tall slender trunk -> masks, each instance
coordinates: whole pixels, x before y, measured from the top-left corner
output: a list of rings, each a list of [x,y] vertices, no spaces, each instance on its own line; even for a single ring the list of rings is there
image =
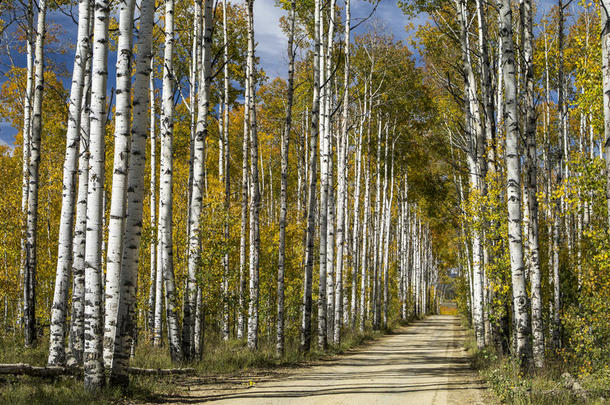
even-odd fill
[[[337,199],[338,203],[337,220],[337,236],[336,245],[337,253],[336,264],[335,317],[333,342],[337,345],[340,343],[341,333],[341,321],[344,308],[342,307],[343,293],[343,267],[345,240],[345,202],[347,195],[346,175],[347,167],[346,163],[347,155],[348,118],[349,108],[349,97],[350,39],[350,31],[351,27],[350,20],[351,15],[350,10],[350,0],[346,0],[345,7],[345,30],[344,34],[345,48],[344,78],[343,85],[343,106],[341,128],[341,132],[337,144],[338,153],[337,164],[337,180],[338,186]],[[330,6],[335,6],[333,1]]]
[[[285,235],[287,208],[287,182],[289,143],[289,139],[292,128],[292,113],[294,82],[294,62],[295,56],[293,45],[295,31],[296,9],[296,0],[291,0],[289,20],[290,27],[288,39],[288,56],[289,60],[288,71],[288,78],[287,101],[286,114],[281,147],[281,178],[279,232],[278,267],[277,327],[276,342],[276,351],[279,357],[284,355],[284,285],[285,263]]]
[[[136,301],[136,291],[142,224],[144,188],[141,180],[144,176],[147,133],[149,129],[149,107],[150,97],[149,92],[152,52],[152,34],[155,8],[153,0],[144,0],[141,4],[139,36],[133,99],[133,121],[128,173],[127,174],[127,199],[128,203],[122,254],[119,306],[112,366],[110,376],[110,383],[126,386],[129,381],[127,371],[132,345],[135,341],[136,331],[135,307]],[[130,71],[125,71],[123,75],[130,76]],[[130,14],[133,20],[133,8]]]
[[[108,235],[105,300],[104,357],[104,364],[107,369],[113,368],[113,359],[117,329],[121,283],[121,264],[123,256],[124,236],[127,208],[127,179],[128,175],[131,131],[131,80],[133,37],[133,24],[135,4],[135,0],[122,0],[120,4],[119,19],[119,30],[117,54],[116,87],[116,102],[112,188]]]
[[[201,237],[200,224],[204,191],[205,144],[207,134],[207,119],[209,108],[209,91],[211,79],[210,71],[213,11],[212,0],[205,0],[204,5],[203,49],[202,62],[203,66],[199,82],[202,84],[199,89],[198,102],[198,110],[196,132],[193,142],[193,171],[189,219],[189,236],[188,273],[186,295],[186,302],[184,306],[182,341],[183,356],[187,361],[194,357],[194,334],[197,288],[196,276],[201,260]]]
[[[172,211],[173,200],[172,196],[173,182],[173,130],[174,96],[173,47],[175,41],[174,34],[174,0],[167,0],[165,4],[165,22],[164,31],[165,35],[163,73],[162,108],[160,123],[161,131],[161,158],[159,204],[159,228],[161,247],[160,251],[162,275],[165,292],[167,327],[171,359],[178,362],[182,357],[182,351],[179,339],[179,329],[177,309],[174,271],[173,266]]]
[[[34,344],[37,339],[36,332],[36,293],[36,281],[37,259],[36,253],[37,237],[39,176],[39,168],[41,148],[43,88],[44,84],[44,42],[46,31],[46,14],[47,4],[46,0],[40,0],[38,6],[38,11],[35,46],[34,63],[34,91],[32,107],[32,116],[28,178],[29,183],[28,190],[25,241],[24,292],[24,338],[26,347]]]
[[[355,329],[359,310],[361,309],[357,304],[357,284],[360,261],[359,253],[360,227],[360,203],[362,168],[362,149],[363,123],[361,119],[358,131],[358,137],[355,161],[355,175],[354,198],[353,213],[354,217],[351,237],[352,247],[352,275],[351,308],[351,327]]]
[[[371,298],[373,311],[372,318],[372,323],[373,329],[379,329],[379,321],[377,308],[379,303],[378,300],[378,285],[377,281],[379,274],[379,263],[380,241],[382,233],[380,231],[381,209],[381,172],[380,168],[381,152],[381,147],[382,143],[381,139],[382,129],[382,123],[381,116],[378,116],[378,132],[376,141],[377,143],[377,152],[375,157],[376,161],[376,169],[375,173],[376,179],[376,190],[375,205],[373,223],[374,232],[372,236],[374,238],[373,245],[373,254],[374,256],[372,282],[372,296]]]
[[[387,330],[389,317],[390,294],[389,287],[389,262],[390,240],[391,213],[394,190],[394,142],[392,142],[392,147],[390,163],[391,168],[390,181],[391,182],[389,198],[386,203],[385,218],[385,231],[384,264],[384,281],[383,300],[384,298],[383,328]]]
[[[607,218],[609,230],[610,228],[610,0],[601,0],[601,39],[602,61],[603,94],[604,124],[604,156],[606,163],[606,190],[607,210],[608,214]]]
[[[327,104],[331,99],[326,95],[330,92],[329,79],[327,76],[326,61],[329,56],[327,51],[327,47],[331,42],[325,45],[325,40],[322,14],[318,22],[319,26],[318,30],[321,50],[318,62],[313,62],[319,65],[320,85],[320,109],[319,130],[320,136],[319,140],[320,156],[320,193],[319,220],[319,279],[318,302],[318,347],[323,350],[327,347],[327,315],[328,313],[327,292],[328,280],[327,282],[328,220],[329,159],[330,149],[330,135],[327,117]],[[329,33],[332,26],[332,20],[329,26]],[[322,9],[315,11],[323,14]],[[322,3],[319,7],[323,8]]]
[[[309,159],[308,170],[309,174],[307,214],[307,221],[305,249],[304,283],[302,307],[302,318],[300,336],[300,345],[301,351],[309,351],[311,344],[311,325],[313,262],[314,258],[314,241],[316,205],[317,164],[317,142],[318,144],[320,109],[320,70],[319,66],[320,52],[320,0],[315,0],[314,11],[314,29],[313,94],[311,117],[311,132],[309,140]]]
[[[521,233],[521,226],[520,167],[518,147],[519,131],[517,95],[517,83],[515,73],[515,65],[512,22],[512,13],[509,0],[501,0],[499,4],[500,10],[500,35],[503,45],[503,64],[502,68],[504,82],[505,100],[506,152],[507,176],[508,224],[509,251],[511,262],[511,274],[513,294],[513,302],[515,314],[517,355],[523,361],[525,367],[531,358],[531,348],[528,343],[530,335],[527,303],[528,304],[524,274],[523,253],[523,247]]]
[[[238,323],[237,338],[242,339],[245,334],[246,324],[245,315],[246,311],[245,304],[246,280],[247,242],[248,210],[249,178],[249,131],[250,127],[249,123],[250,119],[249,106],[249,97],[250,87],[248,83],[250,78],[248,65],[246,64],[244,98],[244,121],[242,147],[242,190],[241,213],[240,236],[240,254],[238,298]]]
[[[20,255],[20,281],[24,282],[26,264],[25,260],[26,256],[26,230],[28,207],[30,150],[32,123],[32,109],[33,97],[34,75],[33,56],[34,42],[33,9],[33,0],[29,0],[26,12],[27,27],[25,32],[26,36],[26,86],[24,98],[24,118],[22,134],[22,171],[21,222]],[[19,302],[19,314],[22,315],[21,312],[23,302]],[[24,283],[21,287],[25,287]]]
[[[474,75],[472,67],[467,31],[468,11],[465,2],[460,0],[456,2],[460,24],[460,29],[462,52],[462,62],[466,73],[465,78],[465,92],[464,108],[466,112],[466,127],[468,131],[468,146],[467,157],[469,173],[469,185],[471,194],[479,192],[481,184],[481,167],[478,163],[479,151],[483,146],[479,144],[482,137],[483,128],[481,123]],[[483,263],[482,231],[478,229],[472,229],[473,293],[473,321],[478,348],[485,345],[484,318]],[[476,216],[472,221],[476,223],[480,220]]]
[[[85,243],[88,183],[89,161],[90,110],[91,92],[91,47],[89,47],[86,59],[84,86],[81,104],[78,174],[78,190],[73,247],[73,253],[72,272],[73,276],[71,322],[69,338],[69,348],[68,365],[81,365],[83,361],[84,319]],[[89,18],[88,36],[91,36],[93,25],[93,19]],[[93,5],[90,1],[88,13],[93,14]]]
[[[89,0],[80,0],[79,5],[79,13],[77,43],[72,75],[72,83],[69,104],[68,126],[66,137],[66,149],[63,170],[63,178],[62,201],[58,242],[58,255],[53,303],[51,312],[50,343],[48,361],[48,365],[63,365],[65,361],[64,341],[66,329],[66,316],[70,274],[72,263],[72,251],[76,177],[80,135],[81,107],[85,72],[89,51]]]
[[[223,56],[224,60],[223,77],[223,114],[222,118],[223,126],[223,146],[225,159],[224,160],[224,175],[222,180],[224,185],[224,200],[225,220],[223,226],[223,236],[226,249],[223,258],[223,339],[228,341],[229,337],[229,270],[229,251],[228,247],[230,242],[229,228],[230,214],[230,175],[229,171],[230,167],[229,146],[229,73],[228,60],[229,62],[228,47],[227,18],[227,5],[226,0],[223,0]]]
[[[529,213],[529,224],[528,231],[530,276],[531,288],[531,307],[533,343],[533,352],[534,366],[541,368],[544,363],[544,336],[541,294],[541,272],[539,258],[537,177],[538,163],[537,159],[536,132],[536,112],[534,88],[533,39],[533,13],[531,0],[523,0],[523,6],[524,38],[523,43],[525,70],[526,99],[525,130],[525,138],[527,143],[526,164],[527,169],[526,182]]]
[[[102,256],[104,203],[105,159],[106,89],[108,70],[107,62],[108,52],[108,28],[110,9],[110,4],[105,0],[96,0],[94,16],[94,40],[92,60],[92,73],[90,131],[89,149],[90,153],[87,204],[87,210],[85,266],[85,291],[84,298],[85,306],[84,317],[85,321],[84,334],[84,385],[86,390],[93,391],[100,389],[105,383],[102,355],[103,349],[103,316],[102,297],[103,293],[102,274]]]
[[[367,165],[365,175],[364,206],[363,209],[362,244],[360,266],[361,280],[359,326],[360,332],[364,331],[367,311],[366,310],[367,282],[367,275],[369,254],[367,245],[368,241],[368,234],[370,214],[370,164],[371,158],[370,153],[370,131],[367,135],[367,151],[366,155],[367,159]]]
[[[259,177],[257,161],[258,153],[258,142],[255,97],[255,69],[254,60],[255,56],[253,4],[255,0],[248,0],[247,6],[248,30],[248,54],[247,63],[249,67],[248,71],[250,78],[249,82],[250,126],[250,165],[251,177],[250,192],[251,196],[250,205],[250,232],[249,236],[250,248],[250,259],[249,268],[250,282],[249,286],[250,292],[248,314],[248,348],[255,349],[258,345],[258,327],[259,261],[260,239],[259,220],[260,202]]]
[[[154,82],[154,58],[151,44],[151,51],[149,75],[149,91],[150,113],[150,185],[150,225],[153,230],[156,228],[156,185],[157,181],[156,156],[156,150],[157,146],[155,124],[155,105]],[[150,279],[148,303],[148,327],[149,331],[155,331],[155,325],[156,290],[157,278],[157,244],[155,237],[150,244]]]

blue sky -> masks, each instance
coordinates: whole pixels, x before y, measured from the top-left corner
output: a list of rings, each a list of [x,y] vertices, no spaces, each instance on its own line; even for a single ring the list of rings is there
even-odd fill
[[[279,76],[284,77],[287,73],[286,38],[279,25],[279,20],[284,14],[283,10],[275,6],[276,0],[255,0],[255,35],[257,43],[256,53],[260,58],[262,68],[266,71],[268,76],[273,77]],[[404,28],[408,21],[396,4],[395,0],[381,0],[372,19],[358,27],[356,34],[367,30],[370,22],[374,19],[392,33],[397,40],[403,40],[408,38],[408,34]],[[64,44],[74,44],[76,37],[76,25],[70,17],[59,11],[52,11],[47,20],[59,26],[65,31],[61,38]],[[356,23],[370,14],[374,7],[368,1],[360,0],[352,0],[352,20]],[[0,144],[12,144],[17,130],[5,122],[0,122]],[[64,64],[70,70],[73,57],[72,51],[66,54],[53,56],[55,60]],[[111,68],[109,80],[109,86],[113,81],[112,72],[116,59],[115,54],[111,52],[109,56],[109,64]],[[15,63],[19,65],[25,65],[25,58],[13,52]],[[415,22],[425,21],[425,17],[420,17]],[[69,79],[65,79],[64,85],[69,86]],[[3,73],[7,67],[3,64],[1,68]],[[77,16],[77,6],[72,11]],[[6,80],[0,76],[0,83]],[[342,0],[338,2],[342,6]]]
[[[269,77],[286,76],[287,72],[286,37],[280,28],[279,21],[284,14],[283,10],[275,6],[276,0],[256,0],[254,17],[255,21],[255,35],[257,43],[256,53],[260,58],[261,67],[266,71]],[[398,40],[406,41],[413,35],[418,26],[426,22],[428,18],[424,15],[409,20],[396,5],[396,0],[381,0],[372,18],[359,26],[354,34],[359,34],[369,29],[371,23],[380,24]],[[52,11],[48,17],[49,21],[61,27],[65,31],[61,38],[64,44],[74,44],[76,37],[76,26],[72,18],[59,11]],[[369,1],[361,0],[352,0],[352,18],[354,25],[362,19],[369,16],[374,7]],[[0,144],[12,144],[17,130],[5,122],[0,122]],[[547,12],[556,2],[552,0],[537,1],[537,20],[542,14]],[[74,53],[69,52],[63,55],[54,55],[55,60],[64,64],[70,70]],[[110,52],[108,60],[110,69],[109,80],[109,89],[114,82],[114,65],[116,61],[116,53]],[[14,53],[13,57],[16,63],[22,66],[26,63],[24,57]],[[4,63],[0,63],[0,68],[3,74],[7,67]],[[68,77],[64,82],[65,87],[70,86]],[[338,5],[343,6],[343,0],[338,0]],[[4,81],[4,77],[0,76],[0,84]],[[72,11],[77,15],[77,6]],[[409,32],[404,28],[410,24]],[[228,0],[234,2],[240,0]]]

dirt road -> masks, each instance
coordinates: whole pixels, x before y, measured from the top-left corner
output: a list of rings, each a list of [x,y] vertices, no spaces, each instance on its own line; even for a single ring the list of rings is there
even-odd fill
[[[350,405],[395,404],[482,404],[480,392],[483,388],[470,368],[462,345],[464,334],[457,317],[440,315],[430,317],[398,329],[394,334],[383,338],[366,347],[323,364],[295,371],[277,379],[258,383],[252,388],[200,386],[190,387],[190,391],[167,399],[167,403],[193,404],[207,402],[236,405],[289,404],[346,404]]]

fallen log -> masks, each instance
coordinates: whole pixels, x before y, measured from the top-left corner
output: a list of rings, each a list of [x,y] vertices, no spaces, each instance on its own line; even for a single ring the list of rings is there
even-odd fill
[[[23,363],[18,363],[14,364],[0,364],[0,375],[24,375],[42,377],[54,377],[64,375],[82,375],[83,371],[82,367],[45,366],[34,366]],[[194,368],[162,369],[151,369],[128,367],[128,374],[139,375],[169,375],[190,374],[194,373]]]

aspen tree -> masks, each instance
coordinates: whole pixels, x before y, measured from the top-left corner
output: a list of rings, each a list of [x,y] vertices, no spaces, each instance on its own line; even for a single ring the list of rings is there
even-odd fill
[[[174,96],[173,46],[175,41],[174,34],[174,0],[167,0],[165,4],[165,24],[164,28],[165,38],[163,69],[162,107],[160,123],[161,131],[161,157],[159,203],[159,237],[161,248],[158,252],[161,256],[161,264],[162,276],[165,293],[167,327],[171,358],[175,361],[182,359],[182,351],[179,339],[179,331],[173,263],[172,217],[173,159],[173,130]]]
[[[468,10],[463,0],[457,0],[456,4],[460,26],[460,39],[462,51],[462,63],[466,72],[464,88],[465,98],[466,126],[468,133],[468,143],[467,160],[470,175],[469,179],[470,193],[476,193],[480,191],[481,176],[480,166],[477,161],[478,154],[477,150],[483,147],[480,142],[483,137],[475,80],[472,65],[467,32]],[[473,320],[477,347],[483,347],[485,343],[483,305],[484,294],[483,289],[483,259],[482,234],[480,230],[472,229],[473,289],[474,304],[473,309]],[[476,222],[479,217],[472,219]]]
[[[533,358],[535,367],[542,367],[544,362],[544,333],[542,321],[541,283],[541,272],[539,260],[539,255],[537,177],[537,169],[538,165],[536,139],[536,111],[534,89],[533,34],[532,0],[523,0],[523,45],[525,69],[526,104],[525,124],[526,154],[526,168],[527,172],[525,178],[529,212],[528,242],[531,288],[531,309],[532,323],[531,327],[533,338]]]
[[[364,332],[367,312],[366,308],[368,261],[369,256],[367,242],[368,244],[368,235],[370,215],[370,164],[371,160],[370,151],[370,126],[369,124],[367,136],[367,154],[366,152],[367,161],[365,175],[364,205],[363,208],[362,244],[360,266],[361,286],[360,293],[359,330]]]
[[[134,84],[133,103],[133,119],[129,166],[127,177],[128,188],[127,193],[128,204],[124,238],[123,256],[121,264],[120,297],[112,366],[110,376],[110,383],[127,386],[129,382],[127,370],[131,348],[135,338],[136,327],[135,312],[137,275],[141,238],[144,190],[142,179],[144,175],[147,133],[149,129],[149,110],[150,96],[149,92],[152,52],[152,34],[154,19],[154,2],[150,0],[144,0],[141,4],[139,37],[138,42],[138,54],[136,60],[136,75]]]
[[[223,235],[226,249],[223,258],[223,337],[224,341],[229,339],[229,259],[229,251],[228,246],[229,242],[230,198],[230,175],[229,171],[230,167],[229,146],[229,68],[228,63],[229,59],[228,48],[227,17],[227,5],[226,0],[223,0],[223,59],[224,64],[223,69],[223,113],[222,117],[223,127],[223,143],[222,147],[225,155],[223,176],[222,181],[224,185],[224,199],[225,221],[223,225]]]
[[[183,354],[185,359],[192,359],[194,355],[194,335],[196,306],[197,286],[196,277],[198,267],[201,261],[201,242],[200,223],[204,190],[205,141],[207,136],[207,119],[209,108],[209,88],[211,80],[210,68],[211,58],[212,24],[213,13],[212,0],[205,0],[204,5],[204,32],[201,76],[199,82],[202,84],[199,89],[198,100],[198,110],[196,134],[192,144],[193,154],[193,165],[192,188],[190,195],[189,229],[188,233],[189,239],[188,272],[186,295],[186,301],[184,308],[182,338]]]
[[[529,324],[523,258],[523,249],[521,233],[520,176],[520,168],[518,150],[519,126],[517,112],[517,85],[515,71],[514,46],[512,36],[512,13],[509,0],[501,0],[499,4],[500,10],[500,35],[503,45],[503,64],[502,68],[504,85],[505,101],[505,111],[504,120],[506,127],[507,198],[508,202],[508,230],[509,250],[511,262],[511,275],[513,294],[513,301],[516,325],[516,341],[517,355],[526,365],[531,357],[528,341],[529,337]]]
[[[157,207],[156,200],[157,174],[156,164],[157,160],[157,141],[155,123],[156,114],[155,109],[154,65],[154,60],[152,47],[151,43],[151,51],[149,75],[149,94],[150,116],[149,120],[150,124],[149,128],[150,136],[150,208],[150,223],[153,230],[156,225],[156,211]],[[156,287],[157,285],[157,243],[156,238],[150,244],[150,279],[148,303],[148,328],[151,332],[155,330]]]
[[[133,27],[135,0],[121,0],[119,8],[119,34],[118,39],[116,81],[116,102],[112,188],[110,212],[108,231],[108,242],[106,266],[105,307],[104,348],[104,365],[108,369],[113,367],[114,346],[117,334],[117,327],[120,297],[121,293],[121,265],[123,253],[127,207],[127,180],[129,168],[129,159],[131,135],[131,80],[133,37]]]
[[[110,5],[106,0],[96,0],[94,10],[94,38],[92,60],[91,107],[89,151],[90,151],[87,208],[85,265],[84,358],[84,386],[87,391],[95,391],[101,388],[105,383],[103,359],[103,312],[102,252],[104,215],[105,146],[106,104],[106,88],[108,72],[107,60],[108,56],[108,29]]]
[[[246,283],[247,241],[248,211],[249,183],[249,132],[250,128],[249,97],[250,88],[249,83],[250,78],[249,69],[249,65],[246,64],[244,98],[244,121],[242,147],[242,190],[240,236],[240,254],[239,275],[238,298],[238,313],[237,338],[242,339],[245,334],[246,325],[245,314],[245,300]]]
[[[337,220],[337,234],[336,247],[337,251],[336,268],[335,315],[334,332],[333,341],[336,345],[340,343],[342,310],[346,309],[342,308],[343,290],[343,267],[345,240],[345,200],[347,196],[346,174],[347,168],[346,162],[347,158],[348,117],[349,113],[349,67],[350,23],[350,0],[347,0],[345,4],[345,46],[345,53],[343,91],[343,106],[341,128],[339,139],[337,143],[338,153],[337,181],[338,185],[337,199],[338,203]],[[330,6],[335,6],[333,1]]]
[[[69,104],[68,126],[66,136],[66,149],[63,170],[63,182],[61,215],[58,240],[58,254],[53,305],[51,312],[50,343],[48,361],[48,365],[63,365],[65,361],[64,341],[66,329],[66,322],[67,302],[70,278],[70,269],[72,265],[72,251],[76,177],[80,136],[81,107],[84,84],[85,70],[89,52],[89,0],[80,0],[79,5],[79,12],[77,44],[72,74],[72,81]]]
[[[28,174],[29,185],[28,189],[25,242],[24,290],[24,337],[26,347],[32,346],[36,340],[36,282],[37,260],[38,206],[39,180],[39,171],[41,148],[43,89],[44,85],[44,41],[46,33],[46,14],[47,4],[46,0],[39,0],[34,52],[34,91],[32,105],[32,116]]]
[[[603,96],[604,126],[604,136],[605,140],[604,149],[604,156],[606,164],[606,196],[608,212],[610,213],[610,148],[608,145],[610,145],[610,0],[600,0],[601,10],[601,39],[602,61]],[[610,214],[607,219],[610,230]]]
[[[88,183],[89,161],[89,152],[91,85],[91,47],[89,46],[86,58],[84,85],[82,94],[79,145],[78,180],[78,192],[76,206],[76,214],[73,247],[72,273],[73,277],[72,296],[71,321],[68,346],[68,365],[82,365],[83,361],[84,317],[85,251],[85,243]],[[88,37],[92,33],[93,19],[89,18]],[[89,8],[89,15],[93,15],[93,5],[90,1]]]
[[[311,321],[312,299],[312,290],[314,242],[316,203],[316,196],[317,170],[316,166],[317,158],[317,151],[316,146],[318,142],[320,110],[320,70],[319,66],[320,54],[320,0],[315,0],[314,11],[314,40],[313,83],[313,97],[311,115],[311,133],[309,139],[308,189],[307,218],[307,224],[305,240],[304,281],[300,338],[300,347],[301,351],[309,351],[311,344]]]
[[[276,340],[276,351],[279,357],[284,355],[284,286],[285,264],[285,235],[287,208],[287,181],[289,142],[290,135],[292,128],[292,114],[294,86],[294,66],[295,52],[293,47],[295,32],[296,8],[296,0],[291,0],[290,4],[289,19],[288,50],[287,48],[289,61],[288,68],[288,78],[287,101],[286,114],[281,147],[281,180],[279,230],[278,267],[277,329]]]
[[[318,347],[322,350],[326,349],[327,341],[328,290],[327,292],[328,282],[327,262],[328,244],[328,204],[329,176],[330,134],[327,125],[331,122],[327,118],[327,110],[326,105],[331,101],[327,95],[330,91],[329,86],[330,81],[327,76],[326,59],[330,56],[326,48],[332,44],[332,39],[325,45],[324,28],[323,7],[320,3],[320,11],[315,10],[321,14],[318,22],[319,28],[320,51],[319,62],[314,61],[314,64],[319,64],[320,83],[319,138],[320,160],[320,176],[319,219],[319,279],[318,302]],[[333,24],[331,19],[329,26],[329,33],[326,38],[330,37]],[[334,12],[330,9],[329,14]]]
[[[29,0],[26,11],[26,21],[27,23],[25,31],[26,37],[26,85],[24,101],[22,140],[22,152],[21,215],[20,261],[20,278],[25,282],[26,258],[26,249],[27,237],[26,233],[28,209],[29,177],[30,153],[31,143],[33,91],[34,89],[34,67],[33,65],[35,33],[33,23],[33,0]],[[21,301],[19,310],[21,311],[24,303]],[[25,288],[25,283],[21,286]],[[23,299],[26,298],[24,293]]]
[[[250,170],[251,174],[250,193],[251,197],[250,202],[250,231],[249,235],[250,251],[249,274],[250,278],[249,289],[250,291],[248,313],[248,346],[251,350],[257,348],[258,344],[258,325],[259,265],[260,238],[259,219],[260,204],[259,175],[257,162],[258,152],[258,141],[256,115],[255,95],[255,75],[254,54],[255,50],[254,35],[254,21],[253,10],[254,0],[247,0],[248,36],[248,55],[247,59],[249,78],[249,96],[248,100],[249,104],[250,126]]]

